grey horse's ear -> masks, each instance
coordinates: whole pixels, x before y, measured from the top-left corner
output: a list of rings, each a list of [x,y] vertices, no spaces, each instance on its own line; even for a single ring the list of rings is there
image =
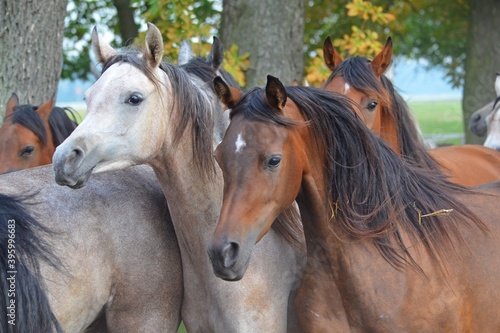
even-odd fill
[[[178,66],[181,66],[187,64],[190,60],[194,58],[194,53],[192,49],[191,45],[189,41],[185,39],[183,39],[181,43],[180,52],[179,50]]]
[[[145,56],[147,60],[151,67],[155,68],[159,66],[163,58],[164,50],[164,45],[161,33],[157,27],[151,23],[147,23],[148,29],[146,34],[145,49]]]
[[[207,59],[215,70],[219,70],[221,67],[223,62],[224,56],[224,49],[222,43],[218,38],[214,36],[213,38],[213,42],[210,53],[209,54],[207,58]]]
[[[111,57],[117,54],[116,50],[111,47],[108,43],[99,38],[96,27],[94,27],[92,33],[92,46],[97,59],[98,63],[104,63]]]
[[[286,90],[284,86],[280,80],[268,74],[267,78],[267,82],[265,90],[267,103],[274,108],[278,110],[282,110],[285,106],[287,98]]]

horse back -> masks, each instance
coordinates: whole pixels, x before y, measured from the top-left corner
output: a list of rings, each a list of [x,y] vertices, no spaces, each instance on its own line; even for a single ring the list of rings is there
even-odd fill
[[[429,150],[429,154],[442,166],[444,172],[450,176],[450,181],[466,186],[475,186],[498,180],[500,180],[500,152],[494,150],[480,145],[463,145],[459,146],[453,146],[441,147]]]

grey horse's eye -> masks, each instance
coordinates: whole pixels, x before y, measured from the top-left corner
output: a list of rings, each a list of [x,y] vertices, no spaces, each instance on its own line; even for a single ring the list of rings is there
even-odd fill
[[[134,94],[132,94],[126,101],[126,103],[130,105],[135,106],[139,105],[143,100],[143,99],[140,95]]]

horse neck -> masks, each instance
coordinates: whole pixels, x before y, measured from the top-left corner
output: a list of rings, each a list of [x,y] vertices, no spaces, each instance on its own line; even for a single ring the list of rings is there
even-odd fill
[[[208,262],[205,257],[199,254],[206,254],[206,246],[217,222],[222,201],[222,178],[218,167],[215,174],[206,173],[197,166],[194,160],[196,153],[193,146],[192,126],[188,125],[179,140],[173,145],[173,123],[171,115],[167,125],[170,126],[169,130],[161,149],[158,154],[149,164],[153,167],[167,200],[181,251],[181,256],[189,255],[189,263],[204,262],[199,265],[202,270]]]

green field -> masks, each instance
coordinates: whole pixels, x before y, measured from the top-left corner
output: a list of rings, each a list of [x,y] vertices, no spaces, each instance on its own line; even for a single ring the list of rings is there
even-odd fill
[[[447,134],[450,135],[456,134],[457,135],[463,134],[463,124],[461,102],[460,100],[454,100],[450,101],[409,101],[409,105],[414,114],[423,133],[426,138],[430,136],[434,138]],[[460,144],[462,143],[460,138],[449,139],[445,138],[437,139],[437,143],[442,144]]]

